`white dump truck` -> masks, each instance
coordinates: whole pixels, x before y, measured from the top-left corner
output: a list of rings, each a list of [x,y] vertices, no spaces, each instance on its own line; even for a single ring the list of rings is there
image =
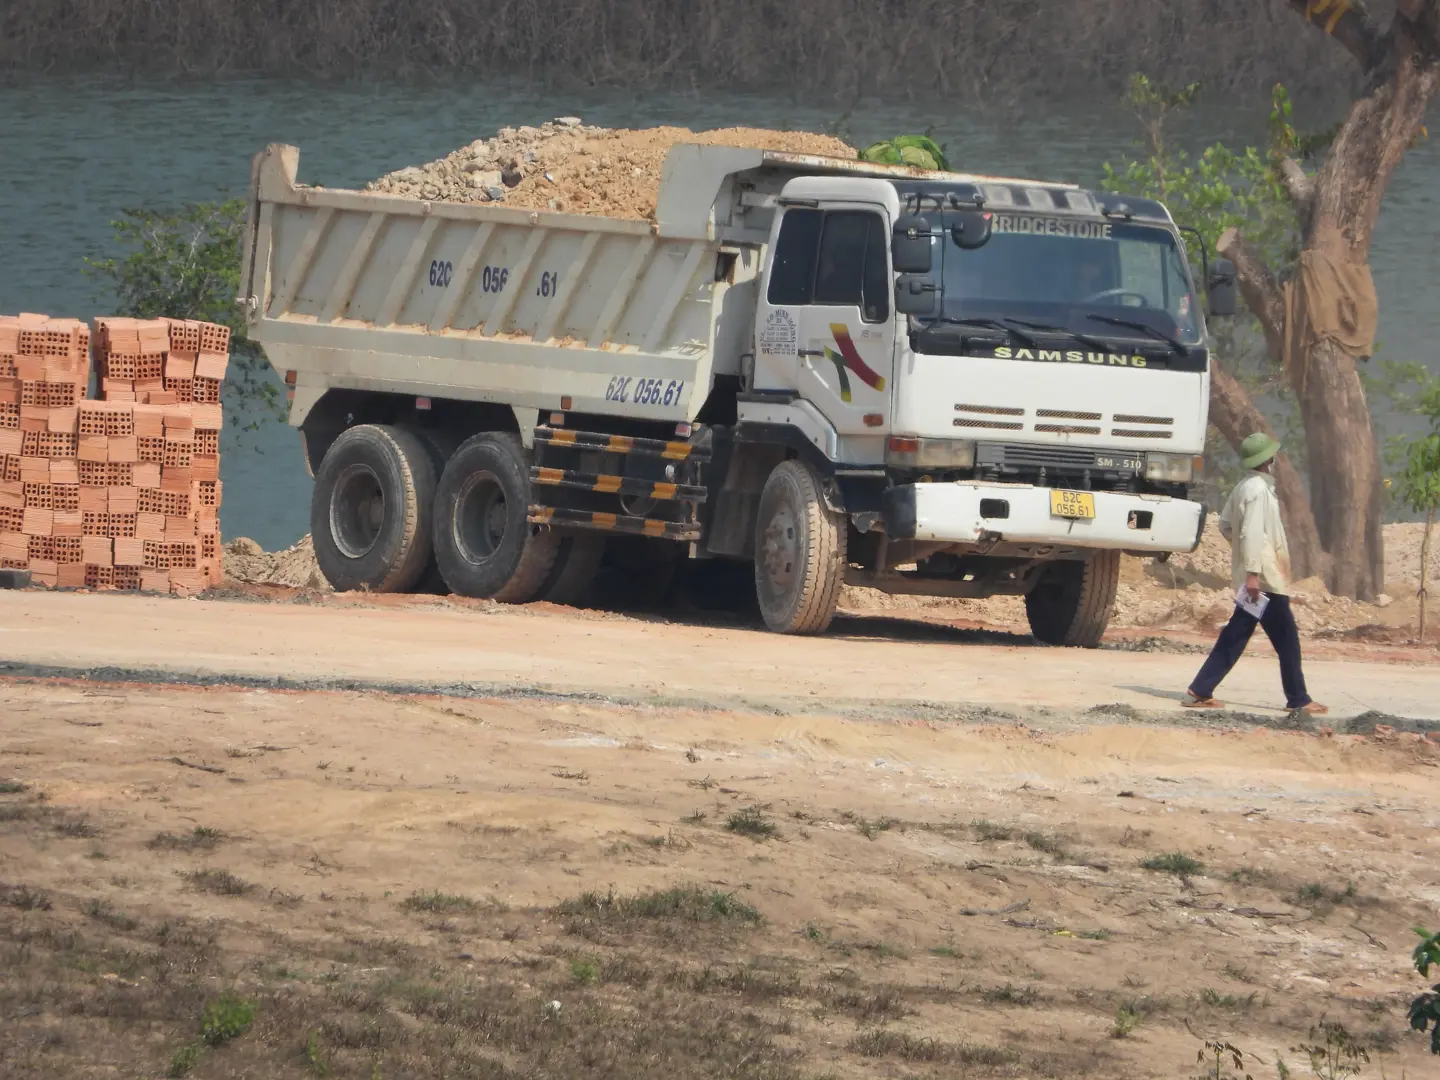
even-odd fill
[[[299,185],[297,149],[274,144],[255,158],[240,293],[252,335],[286,383],[314,482],[311,522],[318,563],[335,588],[404,591],[441,583],[454,593],[515,602],[576,599],[605,559],[639,582],[683,559],[748,561],[766,625],[790,634],[825,630],[844,582],[892,592],[957,597],[1024,595],[1032,632],[1045,643],[1096,646],[1111,614],[1122,552],[1157,555],[1196,548],[1205,514],[1189,493],[1199,477],[1207,423],[1209,344],[1198,291],[1177,227],[1162,204],[1054,183],[939,172],[755,149],[677,144],[664,165],[654,222],[411,199]],[[1205,272],[1211,314],[1234,312],[1234,268],[1220,259]]]

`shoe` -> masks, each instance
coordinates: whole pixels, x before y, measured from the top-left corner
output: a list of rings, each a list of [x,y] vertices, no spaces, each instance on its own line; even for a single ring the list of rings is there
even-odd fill
[[[1325,715],[1330,711],[1328,706],[1327,706],[1313,700],[1293,711],[1313,715]]]
[[[1181,702],[1182,707],[1200,709],[1214,709],[1223,708],[1223,703],[1212,697],[1200,698],[1191,691],[1187,690],[1185,696]]]

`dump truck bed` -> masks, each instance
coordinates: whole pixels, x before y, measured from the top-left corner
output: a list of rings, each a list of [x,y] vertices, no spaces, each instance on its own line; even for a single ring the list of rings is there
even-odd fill
[[[749,350],[761,258],[778,191],[793,176],[824,173],[902,178],[947,176],[900,167],[735,147],[678,145],[666,160],[654,222],[512,209],[496,204],[425,202],[389,195],[305,186],[297,182],[299,150],[272,144],[254,160],[241,292],[251,330],[277,371],[296,373],[291,423],[298,425],[327,389],[341,388],[678,421],[695,419],[717,374],[739,374],[740,356]]]

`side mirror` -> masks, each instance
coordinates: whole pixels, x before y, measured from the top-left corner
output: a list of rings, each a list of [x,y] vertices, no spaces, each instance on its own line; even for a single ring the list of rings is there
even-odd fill
[[[992,232],[992,214],[981,211],[962,211],[956,215],[955,221],[951,228],[951,234],[956,245],[963,250],[971,250],[981,247],[990,240]]]
[[[934,282],[921,275],[915,274],[902,274],[896,279],[895,294],[895,309],[897,313],[909,316],[927,317],[934,314],[941,288]]]
[[[1234,316],[1237,312],[1237,297],[1236,268],[1230,260],[1218,257],[1212,266],[1207,283],[1207,290],[1210,315],[1217,317],[1225,317]]]
[[[903,274],[928,274],[932,267],[932,235],[928,221],[921,215],[903,215],[894,222],[892,240],[892,258],[894,271]]]

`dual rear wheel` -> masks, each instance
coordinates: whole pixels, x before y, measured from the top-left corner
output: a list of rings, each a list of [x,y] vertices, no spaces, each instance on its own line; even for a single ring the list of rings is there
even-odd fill
[[[346,430],[329,449],[317,475],[312,500],[311,524],[317,559],[324,575],[338,591],[407,592],[425,584],[461,595],[522,603],[542,598],[572,604],[583,595],[603,553],[604,537],[535,529],[527,520],[529,497],[528,456],[514,433],[483,433],[452,449],[436,434],[388,425],[359,425]]]

